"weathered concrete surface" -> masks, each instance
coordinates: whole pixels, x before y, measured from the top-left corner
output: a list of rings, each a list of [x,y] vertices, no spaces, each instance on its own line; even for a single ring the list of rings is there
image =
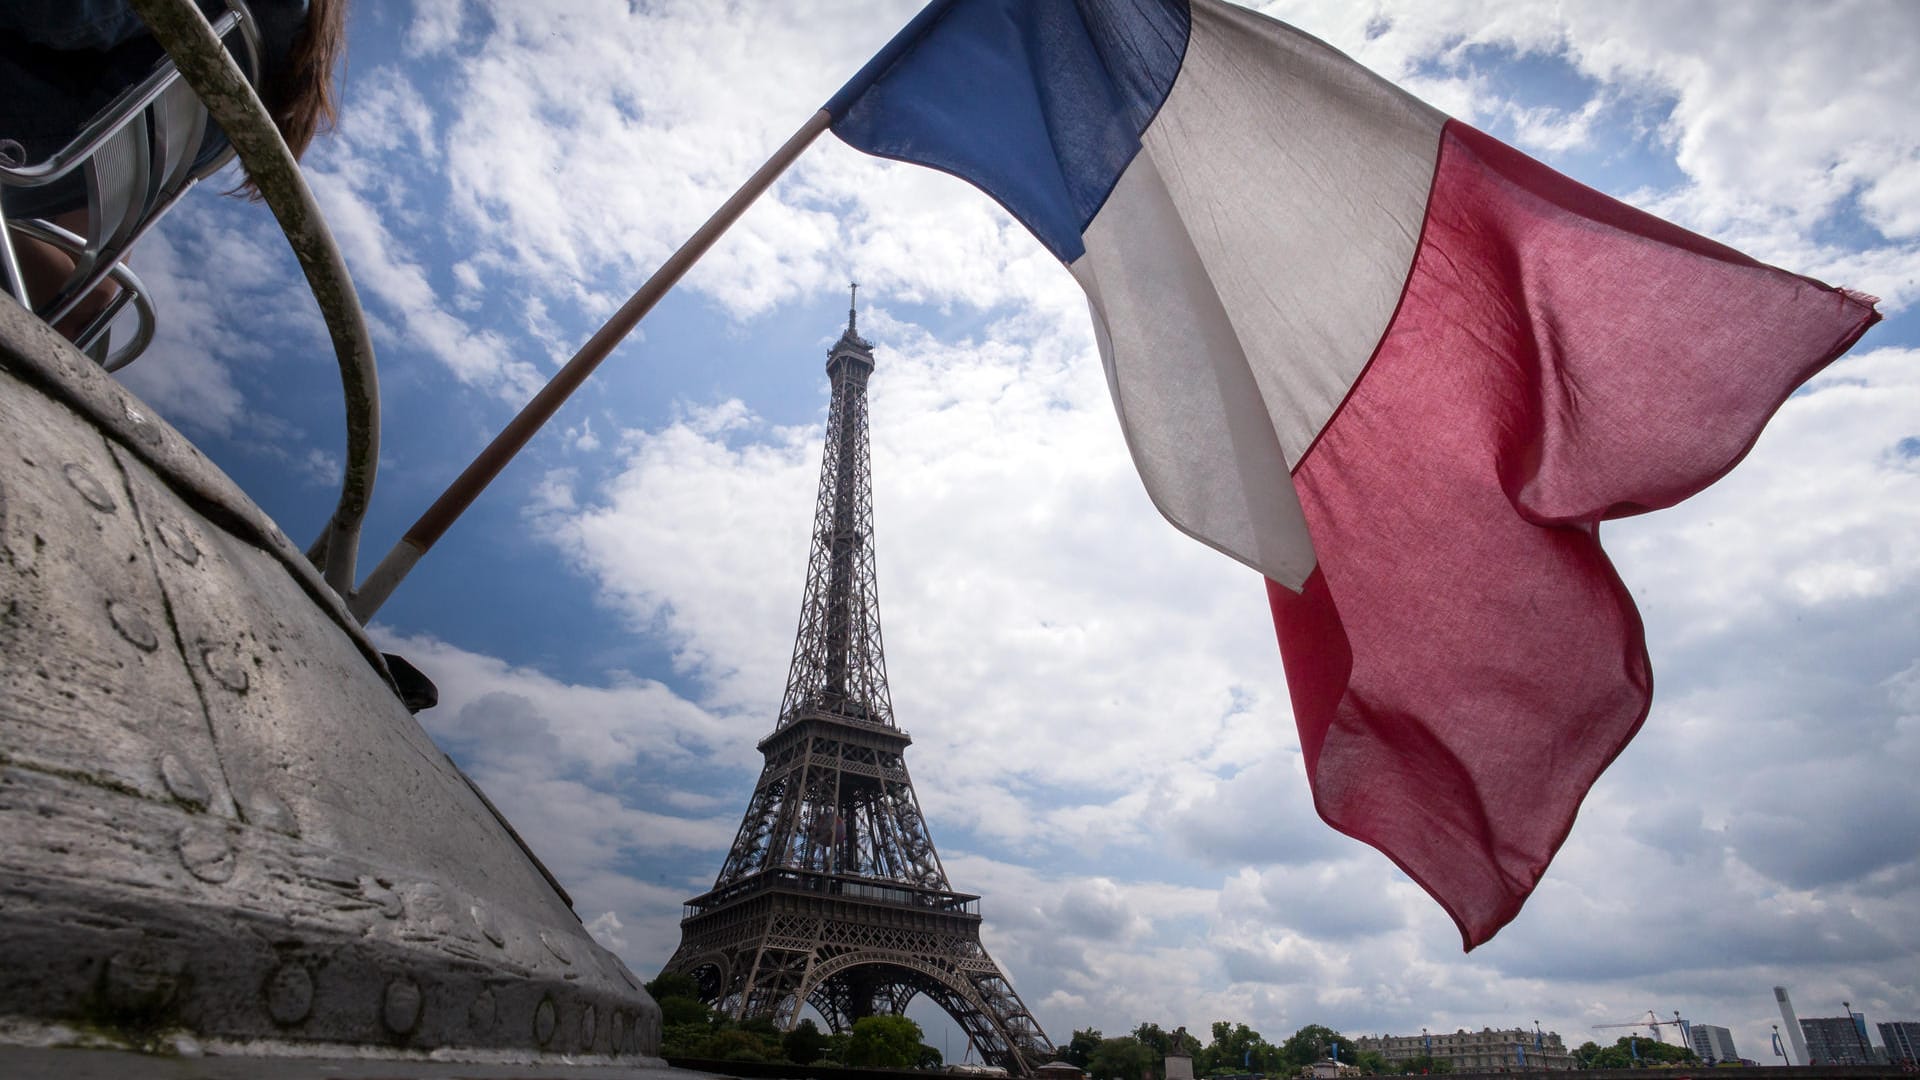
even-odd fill
[[[0,296],[0,1019],[65,1023],[138,1047],[172,1030],[218,1039],[417,1050],[464,1048],[542,1055],[626,1055],[652,1065],[660,1014],[622,962],[592,941],[543,870],[398,701],[378,653],[286,537],[180,435],[6,298]]]
[[[343,1059],[275,1060],[268,1064],[257,1058],[208,1057],[162,1058],[114,1051],[21,1049],[0,1047],[0,1075],[13,1080],[257,1080],[264,1075],[280,1080],[705,1080],[707,1074],[659,1067],[622,1065],[517,1065],[347,1060]]]

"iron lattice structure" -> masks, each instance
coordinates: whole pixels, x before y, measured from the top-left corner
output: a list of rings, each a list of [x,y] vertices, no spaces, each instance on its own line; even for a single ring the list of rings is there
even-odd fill
[[[920,810],[903,757],[911,738],[895,724],[885,671],[874,560],[866,385],[874,367],[871,344],[859,336],[851,308],[847,329],[827,355],[832,393],[808,574],[792,662],[775,730],[758,744],[766,760],[737,836],[712,890],[686,903],[680,946],[664,970],[692,975],[708,1004],[735,1018],[770,1016],[785,1030],[797,1024],[803,1004],[814,1006],[834,1032],[848,1031],[861,1016],[901,1012],[916,995],[925,995],[956,1020],[985,1061],[1022,1076],[1053,1057],[1054,1048],[980,941],[979,897],[952,891]]]

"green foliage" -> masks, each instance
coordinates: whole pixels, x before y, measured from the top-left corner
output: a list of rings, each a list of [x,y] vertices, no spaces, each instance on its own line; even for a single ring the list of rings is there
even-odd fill
[[[1330,1055],[1331,1044],[1337,1040],[1350,1047],[1350,1043],[1336,1031],[1323,1025],[1310,1024],[1301,1028],[1280,1046],[1283,1064],[1293,1067],[1290,1071],[1296,1071]]]
[[[688,975],[680,973],[663,973],[645,984],[645,989],[656,1001],[668,997],[691,998],[698,1001],[702,996],[697,981]]]
[[[668,1024],[663,1026],[661,1050],[662,1057],[700,1057],[706,1042],[714,1032],[706,1022],[696,1023]]]
[[[647,991],[660,1006],[662,1014],[662,1055],[681,1057],[710,1057],[708,1044],[715,1034],[727,1026],[725,1019],[710,1009],[701,999],[698,983],[688,975],[677,973],[664,973],[644,985]]]
[[[912,1067],[919,1060],[922,1032],[917,1023],[904,1016],[880,1015],[861,1018],[854,1023],[844,1062],[849,1066]]]
[[[1694,1063],[1699,1060],[1690,1049],[1675,1046],[1644,1037],[1628,1035],[1620,1037],[1612,1046],[1600,1047],[1592,1042],[1583,1043],[1574,1053],[1577,1063],[1583,1068],[1629,1068]],[[1638,1060],[1633,1054],[1637,1048]]]
[[[778,1050],[759,1034],[739,1028],[734,1028],[715,1033],[708,1038],[698,1056],[709,1060],[761,1062],[776,1060],[780,1057]]]
[[[782,1049],[787,1060],[799,1065],[812,1064],[826,1054],[829,1044],[829,1037],[820,1030],[811,1019],[802,1019],[793,1030],[787,1033],[782,1040]]]
[[[1071,1040],[1061,1048],[1061,1059],[1083,1070],[1088,1069],[1092,1054],[1102,1040],[1102,1033],[1097,1029],[1074,1030]]]
[[[848,1050],[851,1040],[851,1035],[847,1032],[837,1032],[829,1035],[824,1060],[831,1063],[846,1064]]]
[[[1136,1037],[1124,1036],[1119,1038],[1103,1039],[1092,1052],[1087,1070],[1092,1080],[1144,1080],[1155,1072],[1162,1057]]]
[[[1142,1023],[1132,1032],[1132,1037],[1146,1047],[1160,1060],[1173,1053],[1183,1053],[1196,1058],[1202,1049],[1199,1040],[1181,1028],[1174,1031],[1163,1030],[1157,1023]]]
[[[770,1018],[758,1018],[738,1023],[711,1009],[700,998],[699,984],[688,975],[666,972],[645,985],[662,1011],[662,1056],[724,1061],[779,1062],[788,1060],[784,1050],[784,1035]]]
[[[656,998],[662,1012],[663,1027],[695,1024],[711,1028],[715,1015],[707,1006],[696,998],[680,996],[667,996]]]
[[[1140,1023],[1132,1033],[1134,1039],[1149,1050],[1157,1057],[1162,1058],[1171,1052],[1172,1034],[1163,1030],[1155,1023]]]
[[[644,984],[646,992],[657,1000],[663,997],[688,997],[699,999],[702,994],[697,981],[687,974],[667,972],[662,974]]]
[[[919,1048],[919,1055],[915,1067],[922,1070],[936,1070],[943,1064],[943,1055],[939,1049],[928,1044],[922,1043]]]
[[[1214,1021],[1211,1026],[1212,1041],[1196,1058],[1196,1068],[1204,1074],[1266,1072],[1279,1060],[1279,1051],[1244,1023],[1231,1023],[1227,1021]]]
[[[1434,1074],[1451,1073],[1453,1064],[1448,1060],[1423,1055],[1418,1057],[1407,1059],[1397,1063],[1397,1071],[1402,1074]]]
[[[1368,1075],[1384,1075],[1396,1072],[1383,1055],[1376,1051],[1357,1051],[1352,1054],[1351,1063]],[[1344,1051],[1342,1061],[1348,1060]]]
[[[784,1033],[770,1016],[759,1016],[737,1022],[734,1026],[741,1030],[749,1032],[764,1039],[778,1040],[784,1037]]]

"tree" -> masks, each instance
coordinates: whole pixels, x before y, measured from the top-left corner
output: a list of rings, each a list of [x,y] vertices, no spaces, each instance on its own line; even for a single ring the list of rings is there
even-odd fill
[[[1453,1064],[1448,1059],[1438,1059],[1424,1055],[1398,1062],[1398,1071],[1402,1074],[1434,1074],[1451,1073]]]
[[[697,1025],[709,1030],[713,1028],[716,1015],[703,1003],[696,998],[677,996],[656,998],[661,1009],[663,1028],[687,1025]]]
[[[1337,1040],[1343,1042],[1347,1041],[1338,1032],[1323,1025],[1309,1024],[1300,1029],[1282,1044],[1281,1049],[1285,1063],[1298,1069],[1329,1056],[1332,1043]]]
[[[1691,1050],[1639,1036],[1630,1035],[1617,1038],[1615,1045],[1600,1047],[1591,1042],[1584,1043],[1575,1052],[1575,1058],[1582,1068],[1631,1068],[1655,1065],[1693,1063],[1698,1060]]]
[[[668,973],[660,976],[645,985],[660,1007],[662,1016],[662,1035],[661,1052],[663,1056],[703,1058],[710,1057],[708,1043],[725,1024],[724,1018],[710,1009],[699,997],[699,987],[691,977],[677,973]]]
[[[1151,1048],[1132,1035],[1117,1038],[1103,1039],[1091,1054],[1087,1072],[1093,1080],[1144,1080],[1151,1075],[1160,1059]]]
[[[1088,1069],[1092,1053],[1099,1045],[1103,1037],[1098,1029],[1074,1030],[1071,1040],[1062,1048],[1062,1059],[1083,1070]]]
[[[794,1029],[782,1038],[782,1049],[785,1057],[794,1064],[807,1065],[819,1060],[825,1053],[829,1044],[828,1036],[820,1030],[811,1019],[802,1019]]]
[[[666,997],[677,997],[701,1000],[701,993],[698,983],[691,976],[681,973],[663,973],[644,985],[647,993],[657,1001]]]
[[[1663,1064],[1690,1064],[1700,1062],[1698,1056],[1689,1048],[1648,1040],[1640,1045],[1642,1060]],[[1649,1049],[1653,1053],[1649,1057]]]
[[[1376,1051],[1357,1051],[1352,1054],[1351,1064],[1361,1069],[1363,1073],[1370,1075],[1385,1075],[1394,1071],[1383,1055]]]
[[[827,1041],[827,1047],[824,1056],[825,1061],[844,1065],[847,1061],[847,1054],[851,1039],[850,1032],[836,1032],[829,1035]]]
[[[1173,1039],[1171,1033],[1164,1031],[1158,1024],[1144,1022],[1137,1026],[1132,1035],[1134,1039],[1147,1048],[1158,1058],[1164,1058],[1171,1050]]]
[[[939,1048],[923,1043],[918,1047],[919,1053],[915,1068],[922,1070],[936,1070],[943,1064],[943,1055]]]
[[[1265,1069],[1274,1049],[1259,1034],[1243,1023],[1234,1024],[1227,1021],[1214,1021],[1211,1026],[1212,1041],[1202,1053],[1201,1058],[1204,1074],[1237,1073]]]
[[[763,1062],[777,1059],[780,1055],[775,1045],[770,1045],[766,1039],[754,1032],[738,1028],[732,1028],[714,1033],[708,1037],[699,1050],[698,1056],[709,1060]]]
[[[877,1015],[860,1018],[853,1026],[846,1053],[846,1064],[852,1066],[913,1067],[919,1059],[923,1033],[918,1024],[905,1016]]]
[[[704,1022],[663,1025],[660,1054],[665,1058],[691,1058],[704,1056],[704,1044],[713,1034],[712,1028]]]

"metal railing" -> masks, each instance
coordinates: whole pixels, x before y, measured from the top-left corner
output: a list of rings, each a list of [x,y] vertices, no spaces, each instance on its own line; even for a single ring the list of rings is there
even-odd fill
[[[841,896],[911,908],[978,916],[979,896],[970,894],[924,889],[878,880],[781,868],[761,872],[686,902],[683,906],[683,917],[689,918],[721,907],[751,893],[770,891],[800,892],[831,896]]]
[[[108,279],[118,286],[117,295],[73,335],[74,344],[112,372],[133,362],[153,339],[155,314],[143,284],[121,260],[153,224],[196,183],[233,158],[230,149],[201,164],[196,160],[206,129],[206,114],[188,94],[174,93],[182,78],[175,64],[165,60],[102,107],[67,142],[39,160],[0,164],[0,186],[24,192],[65,182],[82,184],[89,219],[87,236],[31,216],[11,221],[0,207],[0,285],[50,325],[66,319]],[[73,261],[67,279],[39,303],[33,303],[14,243],[15,236],[25,237],[61,251]],[[261,70],[261,44],[254,20],[241,0],[229,0],[229,10],[211,26],[218,39],[237,35],[253,72]],[[117,316],[131,304],[137,315],[133,341],[110,346],[107,332]]]

